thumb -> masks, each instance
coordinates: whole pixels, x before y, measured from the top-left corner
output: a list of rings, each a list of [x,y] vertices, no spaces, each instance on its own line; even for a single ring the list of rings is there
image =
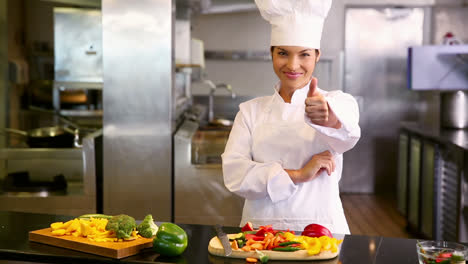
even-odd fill
[[[318,81],[317,78],[313,77],[311,80],[308,93],[307,96],[307,97],[311,97],[316,94],[317,86]]]

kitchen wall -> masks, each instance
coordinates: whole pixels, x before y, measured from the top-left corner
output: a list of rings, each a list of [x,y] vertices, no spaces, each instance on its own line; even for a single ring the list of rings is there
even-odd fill
[[[231,13],[204,15],[196,17],[192,20],[192,37],[200,39],[204,41],[205,50],[214,51],[227,51],[231,50],[242,51],[269,51],[270,26],[261,17],[257,11],[249,11],[251,12]],[[232,85],[234,91],[240,96],[259,96],[271,94],[273,85],[276,83],[277,78],[273,71],[270,61],[239,61],[217,60],[206,60],[206,78],[212,80],[216,83],[227,83]],[[192,86],[192,92],[198,95],[203,94],[207,94],[209,90],[206,86],[195,83]],[[226,92],[220,91],[219,95]]]
[[[228,13],[220,13],[197,15],[192,19],[192,37],[204,40],[205,50],[214,51],[227,51],[231,50],[250,51],[269,51],[270,35],[270,25],[260,15],[254,4],[252,4],[252,9],[247,11]],[[230,83],[238,94],[248,96],[257,96],[271,94],[271,87],[278,81],[272,70],[271,62],[221,61],[207,60],[206,65],[206,72],[207,78],[219,82]],[[433,5],[435,1],[431,0],[366,0],[362,1],[356,0],[334,0],[328,16],[325,22],[321,45],[322,55],[328,57],[338,57],[344,48],[344,18],[345,8],[349,6],[370,6],[393,5],[419,6],[424,5]],[[193,94],[206,94],[208,89],[201,85],[194,83]],[[453,1],[449,0],[439,2],[458,4],[462,1]],[[330,87],[323,87],[328,90],[338,89]]]
[[[15,1],[9,0],[8,3],[8,42],[8,60],[26,61],[26,55],[24,27],[24,1],[20,0]],[[20,97],[25,91],[25,86],[11,83],[8,90],[8,106],[9,108],[8,127],[19,128],[19,121]]]
[[[6,37],[7,35],[7,0],[0,0],[0,58],[2,58],[0,61],[0,72],[4,74],[0,74],[0,106],[6,105],[7,99],[7,93],[6,95],[8,81],[5,73],[7,72],[8,62],[3,58],[7,58],[7,52],[8,42]],[[0,128],[5,127],[6,121],[6,107],[0,107]],[[0,177],[4,174],[6,167],[6,161],[0,159]],[[0,139],[0,148],[5,147],[5,141]]]
[[[431,7],[425,18],[432,17],[432,24],[425,22],[423,44],[440,43],[441,36],[449,28],[455,28],[454,33],[464,38],[463,33],[467,31],[460,25],[467,24],[466,8],[459,8],[468,1],[449,0],[334,0],[329,14],[324,26],[324,33],[321,46],[323,56],[334,58],[339,57],[345,48],[345,12],[348,7],[380,7],[395,6],[418,7]],[[262,19],[253,3],[251,10],[239,12],[203,14],[192,18],[192,37],[198,38],[204,41],[205,50],[224,51],[234,50],[249,51],[269,51],[270,25]],[[246,61],[206,60],[206,77],[216,82],[225,82],[231,84],[236,92],[246,98],[272,94],[272,87],[277,81],[269,61]],[[396,148],[388,150],[390,159],[385,162],[379,161],[379,167],[371,170],[357,180],[353,174],[358,168],[360,162],[377,162],[379,158],[378,146],[396,146],[399,127],[397,123],[387,127],[391,135],[373,139],[375,148],[372,159],[358,162],[353,158],[358,157],[359,153],[345,153],[345,169],[340,189],[345,192],[373,192],[383,190],[392,190],[396,182],[397,153]],[[429,125],[439,126],[439,95],[437,91],[416,92],[408,91],[404,85],[397,90],[405,94],[400,97],[408,104],[412,104],[415,110],[403,116],[405,120],[417,121]],[[197,95],[208,94],[208,88],[196,83],[193,86],[193,93]],[[335,87],[321,87],[327,90],[342,89],[346,91],[346,87],[339,82]],[[354,160],[350,165],[346,163],[347,155],[353,155],[347,160]],[[402,60],[402,68],[406,66]],[[319,78],[319,87],[321,83]]]
[[[53,10],[54,6],[70,6],[70,5],[47,2],[39,0],[7,0],[8,18],[8,60],[18,62],[26,62],[27,70],[29,74],[29,81],[25,84],[10,83],[8,91],[8,120],[6,126],[14,128],[25,129],[51,125],[51,116],[45,116],[44,117],[25,111],[21,111],[21,103],[25,104],[33,100],[40,103],[47,103],[51,104],[52,95],[53,65],[54,60],[53,53],[54,39],[53,30]],[[31,95],[35,99],[30,99]]]

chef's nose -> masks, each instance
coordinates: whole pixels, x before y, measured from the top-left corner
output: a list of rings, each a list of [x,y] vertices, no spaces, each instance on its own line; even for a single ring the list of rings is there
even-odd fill
[[[295,56],[290,56],[288,59],[287,66],[289,70],[294,71],[298,69],[299,67],[299,61],[297,57]]]

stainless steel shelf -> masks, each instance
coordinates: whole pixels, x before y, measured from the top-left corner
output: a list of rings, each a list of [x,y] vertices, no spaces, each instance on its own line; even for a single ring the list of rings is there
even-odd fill
[[[54,89],[58,89],[62,91],[65,90],[102,90],[103,86],[103,82],[68,82],[54,81]]]
[[[271,55],[269,51],[211,51],[207,50],[209,51],[205,51],[205,59],[210,60],[229,60],[250,61],[271,61]]]
[[[59,110],[59,114],[62,116],[81,117],[102,117],[103,115],[103,110]]]
[[[18,160],[25,159],[23,160],[37,159],[41,159],[76,160],[81,160],[83,157],[82,149],[78,148],[54,148],[16,148],[4,148],[0,150],[0,160],[11,160],[13,159]]]

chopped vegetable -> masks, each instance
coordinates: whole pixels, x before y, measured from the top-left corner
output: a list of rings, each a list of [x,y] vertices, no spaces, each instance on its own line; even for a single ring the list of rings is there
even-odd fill
[[[171,223],[164,223],[160,225],[160,226],[153,241],[153,249],[158,253],[165,256],[177,256],[183,253],[187,247],[188,241],[187,234],[182,228],[175,224]]]
[[[259,259],[262,264],[266,264],[267,263],[269,259],[268,255],[267,255],[262,252],[258,250],[256,250],[257,253],[259,257]]]
[[[249,263],[255,263],[258,261],[256,260],[258,259],[249,257],[245,259],[247,260],[246,261]]]
[[[70,235],[76,237],[87,237],[89,240],[97,242],[112,242],[123,241],[123,239],[118,239],[113,231],[109,231],[105,229],[108,222],[107,219],[94,218],[86,219],[79,219],[77,218],[64,223],[60,222],[53,223],[51,224],[52,230],[52,235],[59,236],[65,236]],[[129,238],[124,239],[126,240],[132,240],[138,238],[138,236],[134,230]]]
[[[120,239],[127,239],[131,237],[133,232],[136,227],[136,223],[134,218],[130,216],[123,214],[115,216],[114,216],[108,220],[108,222],[106,226],[106,230],[115,232],[117,238]]]
[[[244,240],[240,239],[238,239],[237,242],[239,248],[242,248],[244,245],[245,244]]]
[[[156,235],[157,231],[158,231],[158,227],[154,222],[154,220],[151,214],[148,214],[138,226],[137,229],[140,235],[146,238],[150,238]]]
[[[330,230],[323,226],[318,224],[310,224],[304,228],[304,230],[302,233],[303,236],[316,237],[327,236],[331,238],[333,237],[331,232],[330,231]]]
[[[279,243],[279,246],[286,246],[294,244],[298,244],[298,242],[294,241],[286,241],[288,242]]]
[[[279,247],[275,247],[271,250],[276,251],[284,251],[289,252],[301,250],[301,248],[300,247],[286,246],[285,247],[277,246]]]
[[[246,234],[245,237],[246,240],[250,240],[251,239],[257,241],[263,241],[265,237],[266,236],[259,236],[252,234]]]
[[[242,232],[247,231],[252,231],[254,230],[253,226],[251,222],[247,222],[241,230]]]
[[[231,243],[231,248],[235,250],[238,250],[239,248],[237,241],[238,240],[233,240]]]
[[[234,240],[245,239],[245,236],[243,232],[241,232],[237,234],[228,234],[229,239],[230,241]]]

